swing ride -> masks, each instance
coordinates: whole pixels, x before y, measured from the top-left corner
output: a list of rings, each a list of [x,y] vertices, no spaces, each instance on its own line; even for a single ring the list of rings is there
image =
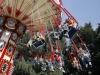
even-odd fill
[[[15,51],[16,51],[16,43],[18,42],[19,38],[23,37],[24,33],[25,35],[26,30],[29,30],[30,34],[30,39],[28,43],[24,45],[28,46],[26,47],[31,47],[32,45],[37,49],[45,44],[46,42],[45,38],[48,37],[50,48],[51,52],[46,55],[47,61],[46,61],[48,64],[52,72],[53,71],[54,71],[52,62],[56,62],[56,64],[59,68],[65,72],[62,64],[65,62],[61,59],[64,59],[61,57],[62,51],[59,41],[60,40],[64,37],[65,38],[67,38],[71,39],[72,43],[74,46],[76,51],[78,51],[78,49],[73,39],[73,37],[77,34],[80,40],[86,48],[88,51],[88,49],[84,43],[81,38],[77,33],[79,31],[78,27],[78,23],[74,17],[64,8],[62,4],[62,0],[0,0],[0,74],[8,75],[12,75],[12,74],[14,70],[13,60]],[[35,62],[39,56],[40,64],[44,65],[43,66],[43,70],[46,70],[45,63],[44,64],[43,54],[40,54],[40,57],[38,53],[37,53],[34,58]],[[53,32],[54,37],[57,36],[57,40],[55,40],[56,46],[57,44],[57,48],[58,49],[54,50],[52,42],[52,38],[50,36],[50,32]],[[63,11],[67,16],[67,18],[63,24],[61,24],[62,22],[62,15]],[[68,50],[68,55],[71,62],[73,62],[73,58],[70,56],[72,56]],[[74,50],[73,53],[75,58],[76,56],[75,62],[76,60],[76,58],[79,62],[78,57]],[[60,36],[58,32],[57,31],[57,35],[55,34],[56,30],[56,29],[60,31]],[[65,37],[66,36],[68,37]]]

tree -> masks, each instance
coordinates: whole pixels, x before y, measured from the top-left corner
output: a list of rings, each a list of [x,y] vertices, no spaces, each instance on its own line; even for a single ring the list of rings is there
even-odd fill
[[[93,42],[95,33],[92,27],[92,24],[90,23],[85,23],[85,26],[83,28],[82,26],[79,32],[79,34],[86,43],[87,45],[91,45]]]
[[[92,71],[93,69],[93,75],[99,75],[99,73],[98,73],[100,69],[100,23],[98,23],[98,27],[95,31],[96,35],[95,34],[94,45],[94,50],[92,62],[93,62],[93,66]]]

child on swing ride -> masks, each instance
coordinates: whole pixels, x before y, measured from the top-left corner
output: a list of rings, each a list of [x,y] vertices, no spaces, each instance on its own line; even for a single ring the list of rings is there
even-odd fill
[[[45,37],[39,32],[37,32],[37,34],[33,36],[33,40],[38,41],[36,42],[43,40],[41,41],[45,42]]]
[[[46,62],[45,64],[44,59],[41,55],[38,60],[39,60],[39,63],[37,64],[40,64],[43,71],[46,71]]]
[[[64,62],[60,52],[59,52],[57,48],[56,47],[54,58],[55,56],[55,63],[58,68],[63,72],[65,72],[64,68],[63,67]]]
[[[38,33],[31,38],[30,39],[26,45],[27,47],[31,47],[33,43],[37,42],[37,44],[40,40],[41,41],[44,43],[45,42],[45,38],[40,32],[36,32]]]

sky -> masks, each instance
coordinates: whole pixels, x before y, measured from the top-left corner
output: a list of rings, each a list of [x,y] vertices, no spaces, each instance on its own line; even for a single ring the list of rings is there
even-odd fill
[[[91,22],[94,29],[95,29],[99,26],[96,24],[100,23],[100,0],[62,0],[63,2],[63,7],[64,7],[75,17],[79,24],[79,26],[84,26],[85,23],[87,23]],[[64,13],[63,15],[63,19],[64,21],[67,17]]]

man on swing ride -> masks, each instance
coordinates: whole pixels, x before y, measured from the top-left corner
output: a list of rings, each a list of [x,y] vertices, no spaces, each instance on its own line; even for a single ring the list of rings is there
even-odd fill
[[[90,53],[82,49],[82,47],[79,47],[79,48],[78,52],[77,50],[78,56],[81,60],[83,64],[87,69],[88,65],[91,67],[92,67],[91,60],[91,58]]]

